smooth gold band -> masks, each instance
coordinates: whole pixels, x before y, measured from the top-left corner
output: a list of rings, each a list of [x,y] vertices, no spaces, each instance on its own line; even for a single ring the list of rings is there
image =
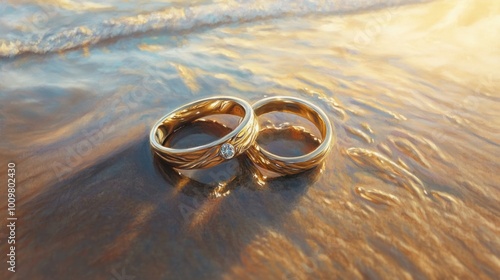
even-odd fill
[[[294,157],[289,157],[279,156],[264,149],[256,142],[247,152],[248,157],[256,164],[264,168],[280,174],[290,175],[299,173],[317,166],[325,159],[333,141],[333,130],[330,122],[326,114],[318,107],[313,104],[299,98],[282,96],[266,98],[257,102],[252,106],[257,117],[270,112],[279,112],[292,113],[305,118],[312,122],[320,131],[322,138],[322,142],[316,149],[305,155]]]
[[[256,140],[259,128],[254,112],[250,104],[243,100],[238,98],[223,96],[217,96],[193,102],[183,106],[162,117],[153,127],[150,133],[150,144],[153,150],[162,158],[173,167],[181,169],[199,169],[212,167],[218,164],[244,153]],[[242,117],[239,123],[235,129],[223,137],[207,144],[191,148],[179,149],[164,146],[167,138],[180,128],[198,119],[215,114],[229,114]]]

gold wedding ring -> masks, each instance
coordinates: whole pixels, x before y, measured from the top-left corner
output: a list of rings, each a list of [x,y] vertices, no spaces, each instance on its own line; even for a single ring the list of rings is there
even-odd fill
[[[181,169],[199,169],[212,167],[243,153],[254,144],[258,134],[259,128],[254,112],[250,104],[239,98],[223,96],[217,96],[193,102],[183,106],[162,117],[153,127],[150,133],[150,144],[155,153],[173,167]],[[166,146],[168,138],[179,129],[198,119],[214,114],[229,114],[241,117],[240,121],[236,128],[223,137],[207,144],[195,147],[179,149]]]
[[[318,107],[304,100],[298,98],[281,96],[266,98],[255,103],[252,107],[257,117],[264,114],[272,112],[278,112],[291,113],[305,118],[312,122],[319,130],[321,134],[322,140],[321,144],[314,150],[307,154],[295,157],[286,157],[277,155],[270,152],[261,147],[256,141],[253,146],[248,149],[247,154],[250,159],[256,164],[268,170],[281,174],[287,175],[294,174],[316,167],[325,159],[333,141],[333,131],[329,120],[326,114]]]

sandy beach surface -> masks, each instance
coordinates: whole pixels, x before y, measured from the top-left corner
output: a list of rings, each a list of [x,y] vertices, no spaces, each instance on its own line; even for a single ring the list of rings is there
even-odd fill
[[[7,183],[7,163],[16,164],[16,273],[8,271],[7,185],[0,187],[0,244],[0,279],[477,279],[496,279],[500,273],[500,2],[463,0],[421,1],[189,1],[131,2],[23,1],[1,1],[0,7],[0,179]],[[204,171],[199,180],[188,179],[160,162],[150,152],[148,132],[156,120],[174,108],[197,99],[216,95],[232,95],[254,102],[266,96],[283,95],[301,97],[320,106],[329,116],[335,131],[335,142],[325,164],[318,168],[295,176],[262,181],[246,158],[238,158],[212,170]],[[226,129],[214,124],[198,124],[200,129],[213,126],[212,135]],[[200,138],[187,135],[181,143],[194,145]],[[203,180],[224,182],[218,187]],[[289,144],[273,144],[286,151]]]

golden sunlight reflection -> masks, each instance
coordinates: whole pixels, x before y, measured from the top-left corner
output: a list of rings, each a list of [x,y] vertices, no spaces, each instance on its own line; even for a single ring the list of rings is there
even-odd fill
[[[51,273],[51,279],[78,278],[111,279],[110,269],[125,267],[135,278],[212,279],[363,279],[450,279],[494,279],[499,275],[500,193],[498,188],[500,144],[500,0],[447,0],[402,2],[389,0],[357,1],[240,1],[83,1],[6,1],[0,3],[3,15],[0,21],[0,155],[18,166],[19,227],[19,279],[37,279],[39,272]],[[197,99],[217,95],[237,96],[253,103],[270,96],[282,95],[302,98],[325,110],[335,130],[335,141],[325,161],[317,168],[292,176],[281,176],[256,166],[244,155],[207,170],[175,170],[151,152],[148,134],[155,121],[172,110]],[[312,151],[322,140],[316,128],[303,118],[271,113],[258,118],[262,131],[258,142],[275,154],[294,156]],[[229,133],[241,121],[239,116],[213,115],[178,129],[163,145],[186,148],[206,144]]]

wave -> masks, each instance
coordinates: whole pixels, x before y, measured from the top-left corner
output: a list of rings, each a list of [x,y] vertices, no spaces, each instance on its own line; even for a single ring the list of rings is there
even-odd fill
[[[103,41],[156,31],[178,32],[242,22],[251,22],[266,19],[274,19],[292,16],[298,16],[335,14],[360,11],[423,1],[399,0],[354,1],[348,0],[316,1],[312,0],[298,1],[283,0],[279,1],[258,1],[224,4],[219,3],[181,8],[169,8],[164,10],[130,16],[108,19],[89,26],[79,26],[56,32],[50,31],[40,36],[26,36],[33,39],[26,41],[17,40],[13,41],[0,40],[0,57],[12,57],[23,54],[42,54],[63,51],[96,44]]]

